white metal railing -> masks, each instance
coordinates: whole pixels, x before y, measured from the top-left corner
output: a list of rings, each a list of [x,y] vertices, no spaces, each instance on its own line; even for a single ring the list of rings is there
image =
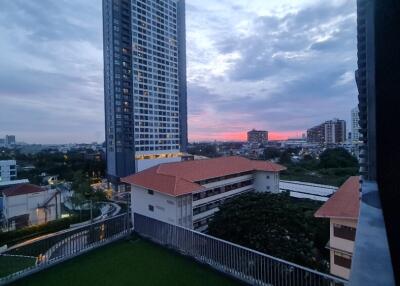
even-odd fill
[[[117,216],[88,225],[47,235],[27,241],[11,247],[0,254],[0,269],[4,269],[7,267],[14,270],[13,272],[4,274],[0,279],[0,285],[6,284],[46,268],[53,264],[58,263],[100,246],[119,239],[130,234],[130,228],[127,214],[122,214]],[[24,258],[25,262],[21,263]],[[30,257],[31,261],[27,261]]]
[[[134,216],[134,229],[138,234],[159,244],[176,250],[183,254],[191,257],[202,263],[207,264],[217,270],[253,285],[296,286],[327,286],[346,285],[346,281],[342,279],[307,268],[236,244],[226,241],[189,229],[167,223],[135,213]]]

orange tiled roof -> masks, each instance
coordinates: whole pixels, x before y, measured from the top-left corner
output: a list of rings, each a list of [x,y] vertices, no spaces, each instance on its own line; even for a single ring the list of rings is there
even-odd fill
[[[360,180],[359,176],[352,176],[346,180],[344,184],[337,190],[329,200],[325,202],[323,206],[314,214],[315,217],[330,218],[337,218],[358,219],[359,214],[360,200],[360,196],[359,191],[360,187],[359,180]]]
[[[186,161],[182,162],[168,163],[161,164],[132,175],[122,178],[123,182],[139,186],[170,195],[175,196],[191,193],[205,188],[196,182],[207,179],[220,177],[233,174],[250,171],[261,171],[278,172],[286,169],[285,167],[271,162],[250,160],[246,158],[235,156],[223,157],[211,159]]]

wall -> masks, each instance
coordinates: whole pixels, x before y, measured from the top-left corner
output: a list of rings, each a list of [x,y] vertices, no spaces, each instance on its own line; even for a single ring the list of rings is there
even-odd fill
[[[38,209],[38,206],[44,204],[54,192],[48,191],[41,192],[20,195],[16,196],[4,197],[4,216],[8,219],[25,214],[29,214],[29,224],[32,225],[44,223],[46,222],[46,215],[47,217],[47,221],[49,221],[57,219],[56,215],[60,216],[61,212],[60,207],[60,199],[58,195],[57,200],[57,205],[56,204],[56,198],[53,198],[49,203],[47,209]],[[57,212],[56,208],[57,206],[58,210]]]
[[[16,179],[17,175],[16,161],[14,160],[1,160],[0,163],[0,182],[3,182],[12,180]]]
[[[277,172],[273,172],[257,171],[255,174],[254,184],[254,188],[255,190],[260,192],[264,192],[268,191],[269,192],[278,193],[279,191],[279,173]]]
[[[175,197],[166,195],[158,192],[154,191],[152,195],[148,193],[147,189],[132,185],[131,202],[132,210],[132,214],[135,212],[149,217],[163,221],[169,223],[176,224],[178,223],[177,216],[177,201]],[[149,205],[152,205],[154,207],[153,211],[149,211]]]
[[[181,161],[181,157],[174,157],[172,158],[162,158],[152,159],[136,160],[137,173],[138,172],[144,170],[162,163],[179,162]]]
[[[340,266],[334,263],[334,258],[335,252],[339,252],[339,254],[341,249],[344,253],[352,255],[354,248],[354,241],[344,239],[334,236],[334,224],[338,224],[356,228],[357,224],[357,220],[347,219],[333,219],[333,217],[330,221],[330,240],[329,244],[330,248],[330,270],[331,274],[348,279],[350,273],[350,269],[345,267]]]

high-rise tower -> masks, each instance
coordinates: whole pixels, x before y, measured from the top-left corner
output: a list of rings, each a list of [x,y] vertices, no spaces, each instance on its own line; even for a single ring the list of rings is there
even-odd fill
[[[185,151],[187,142],[186,64],[185,21],[185,0],[103,0],[104,69],[105,119],[107,158],[107,174],[114,183],[118,183],[120,178],[160,163],[180,160],[180,152]]]

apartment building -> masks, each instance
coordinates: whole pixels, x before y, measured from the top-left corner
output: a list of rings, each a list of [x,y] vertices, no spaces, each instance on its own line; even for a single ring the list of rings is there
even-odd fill
[[[348,279],[350,275],[351,263],[353,254],[355,237],[360,205],[360,185],[358,176],[353,176],[348,179],[319,210],[315,213],[315,217],[322,218],[330,218],[330,239],[328,247],[330,251],[330,270],[331,274],[347,279]]]
[[[164,162],[180,161],[181,152],[186,151],[187,139],[186,61],[185,14],[185,0],[159,0],[155,1],[135,0],[103,0],[104,75],[105,117],[106,144],[107,156],[107,174],[111,182],[122,187],[119,183],[120,178]]]
[[[16,161],[14,160],[0,160],[0,182],[5,182],[9,181],[14,180],[17,178],[17,168]]]
[[[279,172],[287,168],[277,164],[265,161],[256,161],[241,157],[234,156],[210,159],[194,160],[162,164],[121,179],[126,183],[131,185],[132,197],[132,213],[137,213],[169,223],[175,224],[200,231],[206,231],[209,223],[219,206],[225,201],[236,196],[252,191],[269,192],[279,192]]]
[[[0,191],[0,197],[2,209],[0,220],[1,224],[0,227],[4,230],[11,230],[32,225],[41,224],[58,218],[61,216],[60,193],[55,190],[42,188],[38,186],[30,184],[19,184]]]
[[[253,130],[247,132],[247,142],[251,144],[263,144],[268,142],[268,131],[261,130],[257,130],[253,129]]]
[[[307,130],[307,142],[312,143],[329,145],[334,144],[342,143],[346,142],[346,121],[338,119],[332,119],[334,120],[329,120],[319,125],[313,127]]]

